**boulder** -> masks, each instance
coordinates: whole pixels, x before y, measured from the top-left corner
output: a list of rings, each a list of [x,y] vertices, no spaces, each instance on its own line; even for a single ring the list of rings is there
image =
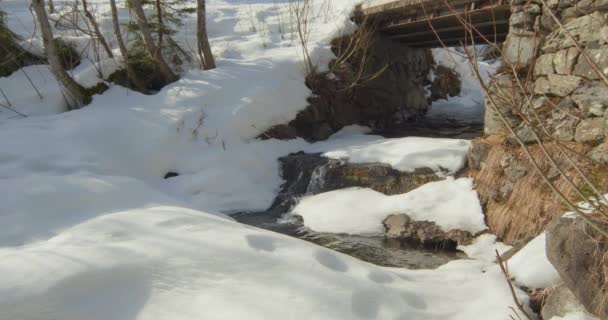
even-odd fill
[[[458,245],[468,245],[472,243],[474,237],[470,232],[459,230],[454,230],[444,231],[432,221],[418,221],[412,220],[407,214],[389,215],[383,222],[387,237],[409,243],[418,244],[427,248],[437,248],[449,250],[455,250]]]
[[[608,249],[605,242],[598,241],[600,236],[597,231],[585,223],[582,218],[565,216],[550,224],[547,229],[546,248],[547,258],[555,268],[566,286],[587,310],[603,319],[608,318],[608,304],[604,302],[608,297],[608,280],[599,278],[602,256]]]
[[[543,306],[541,312],[542,319],[550,320],[554,317],[564,317],[567,313],[580,312],[589,316],[591,316],[582,304],[578,301],[576,297],[568,288],[568,287],[562,284],[552,289],[546,298]]]
[[[592,145],[596,145],[603,141],[606,136],[606,132],[608,128],[607,120],[603,118],[591,118],[583,120],[577,127],[574,138],[576,142]]]

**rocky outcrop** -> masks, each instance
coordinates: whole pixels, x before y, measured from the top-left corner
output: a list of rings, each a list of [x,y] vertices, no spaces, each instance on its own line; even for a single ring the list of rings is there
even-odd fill
[[[388,165],[380,163],[348,163],[344,161],[326,158],[318,154],[310,154],[299,152],[278,159],[282,169],[282,176],[286,183],[281,186],[281,190],[269,210],[273,214],[278,216],[289,211],[299,198],[305,195],[311,195],[351,187],[360,187],[369,188],[387,195],[401,194],[412,190],[428,182],[436,181],[442,179],[430,169],[424,167],[413,172],[401,172],[393,169]]]
[[[473,236],[470,232],[459,230],[451,230],[445,231],[434,222],[428,221],[415,221],[405,214],[391,215],[386,218],[383,223],[387,237],[399,240],[408,243],[420,245],[426,248],[430,248],[450,250],[455,250],[458,245],[467,245],[472,244]]]
[[[461,81],[460,77],[456,71],[450,68],[440,65],[434,70],[434,79],[431,85],[431,99],[434,100],[442,99],[446,99],[450,97],[456,96],[460,94],[461,88]]]
[[[576,217],[563,217],[547,228],[547,257],[558,272],[567,287],[588,311],[604,319],[608,317],[608,282],[607,275],[608,267],[602,259],[606,259],[608,247],[606,240],[601,238],[597,232],[580,218]]]
[[[355,124],[364,125],[375,129],[386,130],[399,125],[403,120],[416,117],[426,112],[432,100],[427,91],[430,85],[431,96],[437,99],[460,94],[460,79],[454,71],[446,67],[436,66],[435,77],[432,83],[428,77],[435,65],[431,52],[427,49],[410,48],[379,33],[371,34],[363,28],[351,36],[337,38],[332,41],[332,49],[337,58],[329,64],[329,70],[308,75],[306,84],[313,94],[308,98],[308,106],[288,123],[272,127],[259,136],[263,139],[271,138],[288,139],[300,137],[310,141],[324,140],[345,126]],[[353,38],[366,37],[366,49],[355,50],[345,58],[345,54],[353,44]]]

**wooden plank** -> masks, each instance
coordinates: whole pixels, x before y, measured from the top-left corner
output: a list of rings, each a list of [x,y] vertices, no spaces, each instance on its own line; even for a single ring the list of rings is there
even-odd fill
[[[404,32],[396,34],[391,36],[391,38],[396,39],[401,39],[405,40],[409,38],[414,38],[423,35],[434,34],[433,30],[427,24],[425,31],[409,32]],[[495,27],[499,28],[506,25],[508,26],[509,20],[503,20],[483,22],[479,23],[472,23],[477,28]],[[454,26],[441,28],[435,28],[435,31],[440,34],[455,31],[461,31],[465,28],[459,24]]]

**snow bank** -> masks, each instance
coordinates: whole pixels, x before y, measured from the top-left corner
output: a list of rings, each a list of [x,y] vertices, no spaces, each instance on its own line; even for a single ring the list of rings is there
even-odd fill
[[[500,273],[491,270],[484,272],[484,264],[473,261],[455,261],[433,271],[416,271],[378,267],[297,239],[249,227],[202,212],[171,206],[134,209],[96,217],[67,230],[49,240],[18,248],[0,249],[0,307],[2,319],[61,319],[65,320],[150,319],[339,319],[471,319],[500,320],[509,312],[510,296]]]
[[[496,241],[496,236],[491,234],[483,234],[478,237],[474,240],[472,244],[465,246],[462,245],[458,246],[458,250],[465,252],[469,258],[480,260],[488,262],[496,262],[496,250],[500,255],[506,252],[513,247],[504,244],[500,242]]]
[[[358,234],[383,232],[382,222],[388,215],[405,213],[415,220],[433,221],[444,230],[460,229],[474,233],[486,229],[484,218],[476,193],[472,188],[472,179],[465,178],[457,179],[449,178],[443,181],[428,183],[406,194],[389,196],[366,188],[352,188],[333,191],[303,198],[291,212],[302,217],[306,226],[315,231],[322,232]]]
[[[543,233],[531,241],[511,258],[507,261],[510,274],[515,280],[516,283],[532,288],[547,288],[558,284],[561,280],[557,272],[546,256],[546,233]]]

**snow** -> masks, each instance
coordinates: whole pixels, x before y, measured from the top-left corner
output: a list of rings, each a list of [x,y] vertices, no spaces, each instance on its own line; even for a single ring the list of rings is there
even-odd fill
[[[0,80],[0,86],[15,109],[29,116],[18,119],[7,109],[0,113],[0,319],[48,320],[106,319],[373,319],[502,319],[509,313],[510,293],[498,268],[485,260],[454,261],[434,270],[413,270],[379,267],[297,239],[239,224],[221,213],[267,209],[282,183],[277,158],[296,151],[318,152],[350,162],[380,161],[407,172],[422,166],[453,173],[462,167],[468,142],[461,140],[406,138],[389,140],[365,134],[368,129],[355,126],[343,129],[325,142],[310,144],[302,140],[282,141],[253,139],[268,127],[291,120],[305,105],[310,92],[304,84],[300,44],[293,37],[288,2],[265,1],[243,4],[208,0],[208,29],[218,68],[208,71],[197,70],[194,63],[182,65],[181,79],[149,97],[113,84],[83,109],[63,113],[62,93],[45,65],[26,67]],[[407,213],[418,219],[434,219],[443,228],[485,229],[480,206],[469,179],[452,179],[428,184],[403,196],[386,197],[363,190],[343,190],[331,201],[318,201],[319,206],[334,206],[344,217],[354,196],[378,197],[377,207]],[[332,58],[328,39],[354,29],[347,16],[357,1],[334,0],[323,5],[323,14],[311,16],[309,46],[313,60],[322,67]],[[84,86],[97,84],[117,67],[119,63],[102,55],[100,63],[93,64],[95,55],[86,35],[60,26],[54,32],[83,49],[84,62],[70,73]],[[40,38],[25,0],[2,0],[0,7],[9,12],[8,25],[23,37],[23,46],[34,52],[41,52]],[[114,47],[107,0],[88,0],[103,32]],[[382,218],[372,203],[362,203],[359,209],[369,223],[350,227],[376,231]],[[186,15],[175,39],[186,46],[195,43],[194,15]],[[129,18],[124,1],[119,1],[119,16],[125,21]],[[57,17],[66,12],[65,3],[56,1]],[[162,177],[170,170],[181,175],[166,180]],[[522,301],[528,301],[524,292],[516,290]]]
[[[407,138],[393,139],[387,139],[383,142],[360,146],[353,146],[343,149],[339,149],[324,153],[323,155],[329,158],[340,159],[346,159],[352,163],[359,163],[380,162],[389,164],[395,169],[406,172],[412,172],[418,168],[427,167],[439,172],[443,170],[453,173],[464,167],[466,160],[469,147],[468,140],[413,137]]]
[[[434,222],[444,230],[459,229],[475,233],[486,229],[483,213],[477,197],[477,193],[472,189],[472,180],[468,178],[453,179],[448,177],[446,180],[428,183],[405,194],[388,196],[367,188],[350,188],[327,192],[303,198],[291,212],[300,216],[304,219],[304,225],[315,231],[322,232],[355,234],[376,233],[383,233],[382,221],[391,214],[406,214],[415,220]]]
[[[466,253],[469,258],[490,262],[496,262],[496,250],[501,255],[508,251],[512,247],[497,241],[496,236],[492,234],[484,234],[479,236],[474,240],[472,244],[466,246],[462,245],[458,246],[458,249]]]
[[[0,249],[0,272],[5,276],[0,279],[0,308],[3,319],[190,319],[194,318],[217,319],[393,319],[405,317],[411,319],[474,319],[481,315],[485,319],[502,319],[508,308],[509,292],[500,274],[493,270],[483,271],[484,264],[476,261],[454,261],[435,270],[412,271],[405,269],[381,268],[303,241],[246,226],[202,212],[170,206],[134,209],[96,217],[65,231],[47,241],[34,243],[22,248]]]
[[[567,314],[562,317],[556,316],[553,317],[549,320],[599,320],[599,318],[593,317],[583,312],[573,312]]]
[[[485,110],[484,105],[484,96],[482,88],[470,66],[469,62],[464,54],[458,52],[454,49],[437,48],[432,50],[433,58],[439,64],[454,70],[460,75],[461,83],[461,92],[459,96],[451,97],[447,100],[441,99],[433,102],[426,117],[443,117],[447,114],[452,118],[460,120],[475,121],[482,119]],[[489,75],[494,74],[501,61],[492,62],[478,61],[478,66],[480,74],[485,82],[488,80]]]
[[[561,280],[557,272],[547,258],[545,249],[546,233],[543,233],[532,240],[511,258],[507,261],[510,274],[515,280],[516,283],[532,288],[548,288],[558,284]]]

